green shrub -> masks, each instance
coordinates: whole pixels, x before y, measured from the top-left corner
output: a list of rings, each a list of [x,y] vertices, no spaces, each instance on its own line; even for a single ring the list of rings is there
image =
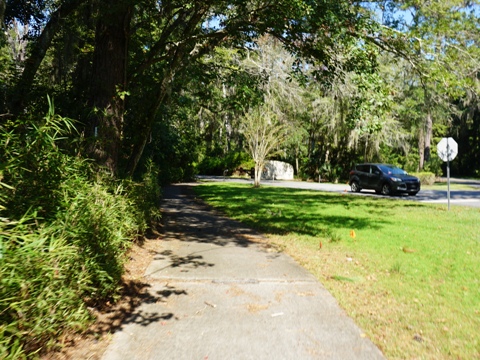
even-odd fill
[[[412,173],[412,175],[417,177],[419,178],[422,185],[433,185],[435,182],[436,177],[434,173],[428,172],[420,172],[418,173]]]
[[[90,287],[95,290],[83,295],[90,301],[96,301],[115,295],[123,270],[123,255],[129,247],[132,239],[146,226],[142,223],[138,223],[138,214],[132,201],[125,196],[122,186],[112,191],[99,180],[91,182],[79,177],[73,177],[64,182],[60,190],[63,196],[62,211],[57,213],[57,218],[52,222],[53,236],[65,237],[69,243],[79,248],[81,260],[90,276]]]
[[[34,225],[35,215],[25,217],[17,222],[10,222],[4,218],[0,223],[0,242],[1,246],[0,261],[0,359],[21,359],[41,349],[53,346],[56,338],[66,329],[82,329],[86,327],[90,316],[83,301],[82,295],[93,291],[88,273],[83,265],[78,247],[71,244],[64,238],[52,235],[44,228]]]
[[[67,329],[80,329],[86,326],[89,319],[86,306],[117,296],[123,269],[124,256],[132,241],[146,227],[145,218],[132,199],[127,196],[121,184],[114,188],[99,176],[93,181],[79,171],[71,168],[53,195],[59,200],[55,219],[46,222],[36,214],[26,217],[34,225],[25,225],[26,220],[14,222],[4,221],[0,230],[0,269],[1,273],[0,310],[0,358],[21,358],[42,349],[47,349],[53,346],[60,333]],[[3,212],[8,213],[9,208],[5,208]]]
[[[135,238],[141,235],[154,220],[158,220],[160,189],[158,182],[158,170],[150,163],[140,182],[129,180],[119,180],[95,167],[92,162],[66,153],[61,145],[67,135],[75,132],[70,121],[55,115],[51,109],[45,118],[36,125],[23,122],[12,122],[0,127],[0,334],[0,358],[12,359],[29,358],[39,351],[51,348],[63,331],[86,328],[90,317],[85,307],[118,296],[126,252]]]
[[[208,156],[203,159],[197,166],[197,173],[204,175],[223,175],[226,169],[230,175],[236,168],[242,167],[245,169],[249,169],[254,166],[254,164],[249,155],[243,152],[231,152],[224,156]]]
[[[320,168],[320,175],[322,179],[325,179],[330,182],[337,182],[341,178],[343,173],[345,173],[344,169],[340,166],[339,165],[333,166],[329,163],[324,163]]]
[[[433,173],[437,176],[442,176],[443,172],[442,168],[443,162],[434,151],[431,155],[431,156],[430,160],[425,162],[423,172],[428,172]]]
[[[133,202],[135,206],[137,214],[137,223],[140,225],[139,232],[143,233],[146,229],[146,227],[150,227],[154,225],[154,223],[159,221],[161,217],[159,205],[161,197],[160,172],[157,166],[149,159],[146,164],[146,169],[142,176],[141,182],[136,182],[129,180],[123,180],[126,188],[126,194]]]
[[[59,144],[68,137],[70,144],[74,142],[75,129],[73,123],[70,119],[64,118],[54,114],[52,102],[49,111],[42,120],[28,120],[7,122],[0,130],[0,165],[2,163],[3,181],[14,187],[6,190],[6,205],[9,209],[9,218],[20,219],[28,211],[36,211],[43,219],[49,219],[55,216],[59,200],[57,190],[67,174],[72,162],[70,158],[61,150]]]
[[[227,169],[226,163],[223,158],[213,157],[205,157],[197,166],[197,171],[199,174],[206,175],[223,175],[224,170]]]

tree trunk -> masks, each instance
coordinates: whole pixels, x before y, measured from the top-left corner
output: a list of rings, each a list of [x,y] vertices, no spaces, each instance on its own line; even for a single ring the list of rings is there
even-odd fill
[[[161,104],[165,102],[170,91],[171,82],[173,78],[173,73],[169,72],[164,77],[157,93],[152,95],[154,102],[150,108],[146,115],[145,121],[140,122],[137,130],[137,134],[134,145],[127,162],[126,171],[127,175],[133,176],[140,160],[147,142],[151,135],[156,116]]]
[[[156,115],[161,102],[160,100],[155,103],[147,114],[145,121],[139,123],[139,127],[137,129],[136,140],[131,151],[127,164],[126,169],[126,173],[132,177],[137,167],[142,155],[148,140],[151,134]]]
[[[299,156],[298,158],[299,151],[298,147],[296,147],[295,156],[295,166],[296,174],[298,177],[299,173]]]
[[[431,141],[433,130],[433,123],[431,114],[430,110],[427,110],[426,123],[425,130],[425,134],[424,149],[425,147],[424,156],[424,162],[428,162],[430,161],[431,153]]]
[[[4,29],[4,22],[6,6],[6,0],[0,0],[0,31],[3,31]]]
[[[256,188],[260,187],[261,177],[263,170],[263,166],[256,163],[255,166],[254,184],[255,189]]]
[[[367,136],[364,143],[364,162],[368,162],[368,151],[369,141],[369,137]]]
[[[424,131],[422,127],[419,132],[418,139],[419,159],[418,171],[422,171],[424,167],[424,162],[425,144],[425,140]]]
[[[126,91],[126,75],[129,29],[133,8],[129,3],[115,0],[103,0],[102,6],[96,30],[95,47],[93,63],[93,75],[91,93],[91,103],[94,113],[89,124],[89,135],[95,138],[89,151],[99,164],[104,165],[113,172],[118,172],[118,161],[122,138],[124,105],[124,91]]]
[[[426,112],[426,116],[425,121],[424,128],[422,128],[420,132],[419,145],[419,153],[420,157],[419,164],[419,171],[423,171],[426,162],[430,160],[431,151],[430,149],[431,145],[431,141],[433,129],[433,123],[431,113],[431,103],[428,89],[425,83],[423,86],[424,94],[424,104]]]

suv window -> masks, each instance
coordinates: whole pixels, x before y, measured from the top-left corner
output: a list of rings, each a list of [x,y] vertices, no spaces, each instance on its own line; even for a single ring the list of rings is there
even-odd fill
[[[371,173],[373,174],[380,175],[381,173],[381,172],[378,166],[374,165],[371,165]]]
[[[407,175],[407,172],[397,167],[385,165],[382,165],[381,167],[383,172],[386,174],[399,175]]]
[[[357,165],[356,167],[357,171],[369,173],[370,171],[370,165]]]

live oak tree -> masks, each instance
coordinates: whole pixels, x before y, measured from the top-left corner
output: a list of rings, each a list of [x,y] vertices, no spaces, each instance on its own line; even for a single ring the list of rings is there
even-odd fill
[[[476,77],[480,68],[478,58],[478,20],[478,1],[465,2],[460,0],[446,1],[418,1],[403,0],[385,2],[390,6],[384,7],[386,23],[397,36],[402,36],[407,39],[405,50],[409,55],[404,58],[409,60],[405,67],[410,87],[419,89],[409,96],[410,101],[416,99],[421,120],[415,124],[417,128],[416,135],[418,140],[419,162],[418,168],[422,169],[430,159],[432,154],[433,130],[436,123],[451,123],[452,118],[456,117],[457,110],[455,104],[459,98],[465,97],[466,92],[470,92],[472,76]],[[441,136],[450,135],[445,133]]]
[[[95,37],[95,47],[93,55],[93,64],[90,106],[94,111],[89,122],[90,132],[95,138],[91,151],[94,157],[113,171],[117,172],[118,163],[122,141],[122,137],[124,117],[124,103],[127,90],[127,70],[131,20],[133,15],[134,7],[130,0],[103,0],[99,9]]]
[[[300,1],[269,1],[254,3],[246,1],[225,2],[219,1],[195,2],[180,5],[169,3],[170,7],[162,8],[162,15],[171,14],[171,18],[163,16],[156,31],[160,34],[158,38],[151,38],[148,45],[142,44],[141,48],[145,54],[144,59],[136,69],[133,76],[132,89],[136,89],[135,85],[157,78],[154,91],[149,94],[150,104],[144,107],[148,111],[138,117],[143,118],[139,123],[127,166],[129,173],[134,170],[150,134],[152,125],[160,107],[167,102],[172,92],[171,85],[175,77],[179,76],[189,65],[219,45],[237,47],[251,46],[260,35],[267,33],[279,39],[281,43],[299,56],[307,56],[321,60],[326,57],[325,47],[338,35],[338,23],[348,23],[354,31],[362,21],[361,17],[356,16],[351,4],[343,3],[308,4]],[[174,41],[176,35],[181,41]],[[139,91],[132,91],[132,97]]]
[[[7,2],[8,19],[18,18],[36,25],[36,31],[30,34],[31,51],[11,96],[10,109],[20,115],[30,99],[28,95],[32,87],[39,68],[53,40],[61,31],[66,21],[70,19],[82,19],[79,9],[89,7],[95,22],[94,26],[87,30],[96,34],[89,46],[91,66],[83,68],[90,73],[91,84],[86,101],[90,108],[90,115],[82,119],[86,124],[86,136],[92,139],[90,150],[97,160],[115,171],[134,172],[152,132],[152,128],[160,111],[172,95],[172,85],[177,77],[191,64],[220,45],[236,47],[251,46],[259,36],[267,33],[279,39],[284,46],[298,56],[304,56],[316,61],[328,61],[328,54],[325,50],[331,43],[356,36],[360,38],[365,25],[364,17],[359,14],[359,4],[343,1],[311,2],[291,0],[251,2],[242,0],[230,1],[148,1],[134,2],[129,0],[113,1],[91,1],[65,0],[28,2],[23,0],[18,2]],[[134,124],[135,134],[123,133],[128,121]],[[118,169],[121,155],[123,169]],[[122,145],[127,135],[128,143]]]

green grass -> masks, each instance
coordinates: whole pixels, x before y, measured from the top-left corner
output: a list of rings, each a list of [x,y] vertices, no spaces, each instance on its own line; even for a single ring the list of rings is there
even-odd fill
[[[462,190],[471,191],[480,191],[480,187],[478,186],[473,186],[468,184],[456,183],[451,183],[450,186],[450,190],[455,190],[464,191]],[[432,185],[422,185],[422,190],[441,190],[446,191],[448,187],[447,182],[437,182]]]
[[[449,212],[445,205],[436,205],[382,198],[363,197],[330,193],[269,187],[254,189],[247,185],[225,183],[196,186],[198,195],[227,214],[261,231],[309,270],[329,289],[343,307],[390,359],[471,359],[480,357],[480,215],[480,209],[453,206]]]

